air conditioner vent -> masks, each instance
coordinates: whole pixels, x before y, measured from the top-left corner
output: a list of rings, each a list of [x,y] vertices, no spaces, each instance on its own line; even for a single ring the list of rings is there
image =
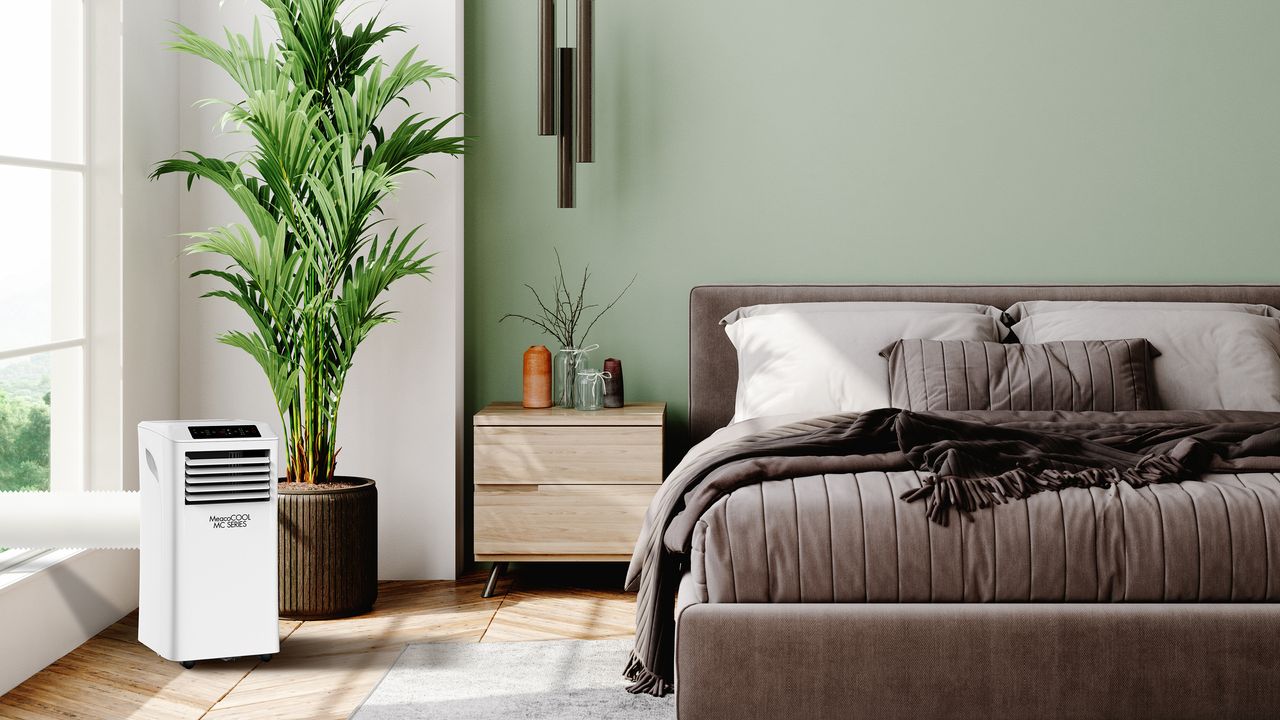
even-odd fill
[[[258,450],[215,451],[193,451],[185,453],[185,505],[264,502],[269,501],[272,483],[271,460],[268,449]]]

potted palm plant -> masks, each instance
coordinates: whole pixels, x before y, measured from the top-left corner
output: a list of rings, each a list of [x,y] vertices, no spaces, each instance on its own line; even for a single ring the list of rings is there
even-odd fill
[[[464,139],[444,134],[453,118],[424,118],[414,113],[392,126],[379,121],[385,109],[411,89],[451,75],[409,53],[390,65],[375,53],[381,42],[406,28],[374,18],[359,24],[344,23],[343,0],[263,0],[280,40],[266,41],[256,24],[251,38],[227,31],[225,45],[178,25],[172,48],[213,63],[231,77],[245,96],[241,100],[204,102],[224,105],[223,131],[245,134],[251,142],[245,152],[223,159],[192,152],[158,163],[153,176],[177,173],[216,184],[232,199],[247,220],[193,233],[187,252],[220,255],[227,263],[192,273],[213,278],[220,286],[204,295],[232,301],[248,315],[250,329],[224,332],[218,340],[248,353],[263,369],[282,421],[287,474],[280,482],[280,607],[282,616],[298,618],[342,617],[368,611],[376,598],[376,490],[373,480],[336,475],[338,413],[345,381],[359,346],[375,327],[394,319],[380,298],[399,278],[428,276],[432,268],[414,229],[387,228],[381,209],[404,174],[421,171],[414,163],[431,154],[461,155]]]

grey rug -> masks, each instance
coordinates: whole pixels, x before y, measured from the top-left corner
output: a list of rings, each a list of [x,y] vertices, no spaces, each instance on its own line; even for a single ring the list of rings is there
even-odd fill
[[[503,643],[427,643],[410,645],[353,716],[356,720],[387,720],[447,718],[451,720],[493,719],[566,720],[652,720],[674,718],[674,696],[662,698],[625,693],[626,680],[620,675],[633,643],[629,640],[580,641],[580,640]]]

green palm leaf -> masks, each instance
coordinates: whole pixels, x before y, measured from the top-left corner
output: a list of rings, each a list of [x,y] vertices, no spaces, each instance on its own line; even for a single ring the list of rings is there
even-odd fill
[[[263,370],[282,418],[291,479],[313,482],[333,475],[337,453],[336,422],[344,384],[358,348],[375,328],[395,319],[382,300],[390,286],[405,277],[427,277],[432,271],[416,228],[402,234],[393,228],[383,236],[382,204],[396,191],[398,176],[417,170],[416,162],[431,154],[460,155],[466,150],[466,139],[445,134],[457,115],[441,119],[410,115],[388,130],[379,123],[384,111],[413,87],[452,77],[444,69],[416,58],[416,48],[389,64],[375,53],[382,41],[406,28],[373,18],[346,29],[341,0],[262,0],[281,39],[267,42],[257,22],[249,36],[226,31],[220,42],[176,24],[172,49],[209,61],[228,75],[244,95],[241,99],[201,101],[223,107],[222,130],[247,136],[250,149],[231,158],[214,158],[192,151],[157,163],[152,176],[185,175],[188,189],[197,179],[211,182],[228,194],[246,220],[192,233],[187,252],[225,257],[228,265],[193,272],[218,284],[203,296],[230,301],[244,312],[253,330],[224,332],[218,339],[249,354]]]

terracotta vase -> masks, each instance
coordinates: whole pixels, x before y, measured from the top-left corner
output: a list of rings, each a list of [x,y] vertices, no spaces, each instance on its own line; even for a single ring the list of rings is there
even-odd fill
[[[552,404],[552,369],[551,354],[545,346],[540,345],[528,347],[523,356],[523,408],[549,408]]]

